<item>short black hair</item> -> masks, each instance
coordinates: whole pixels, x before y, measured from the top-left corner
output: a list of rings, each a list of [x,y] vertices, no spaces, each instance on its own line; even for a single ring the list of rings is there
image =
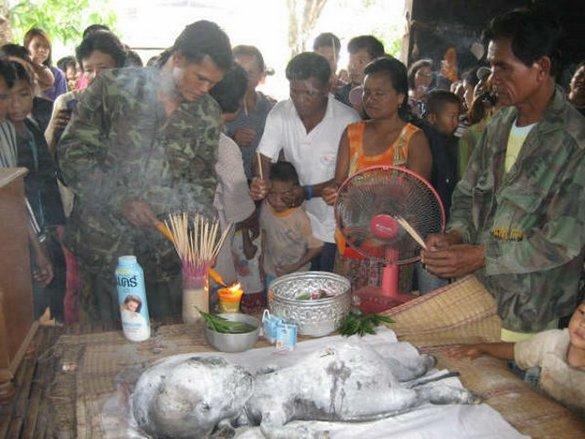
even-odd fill
[[[310,78],[316,78],[322,86],[328,83],[331,75],[331,69],[328,62],[325,57],[313,52],[304,52],[297,55],[290,60],[286,68],[286,77],[288,81],[299,80],[306,80]]]
[[[384,46],[378,39],[371,35],[363,35],[352,38],[349,42],[348,45],[348,51],[351,55],[361,50],[366,50],[372,60],[383,56],[385,52],[384,51]]]
[[[82,60],[90,57],[93,52],[97,50],[110,56],[114,59],[117,67],[123,67],[126,61],[127,54],[125,48],[116,35],[108,31],[98,30],[91,33],[84,38],[81,43],[76,49],[76,57],[80,66],[83,66]]]
[[[289,162],[283,161],[279,161],[271,165],[270,170],[270,181],[290,182],[295,185],[299,185],[299,178],[296,170],[293,165]]]
[[[402,62],[395,58],[391,57],[381,57],[371,62],[365,67],[364,72],[365,75],[369,75],[379,73],[384,73],[389,77],[393,87],[397,93],[408,95],[408,88],[406,67]]]
[[[19,58],[24,60],[29,63],[32,63],[32,60],[26,47],[17,44],[9,43],[1,46],[0,50],[3,52],[4,56],[10,56]]]
[[[315,51],[321,47],[330,47],[334,48],[336,52],[339,52],[341,47],[340,39],[332,33],[326,32],[328,33],[322,33],[316,37],[313,43],[313,50]]]
[[[111,32],[111,30],[107,25],[101,24],[92,24],[85,28],[82,35],[82,39],[84,39],[89,35],[95,32],[100,31],[104,31]]]
[[[206,56],[210,57],[219,69],[226,71],[230,69],[233,61],[230,40],[226,33],[215,23],[205,20],[200,20],[185,27],[185,28],[177,38],[171,50],[173,53],[177,52],[183,55],[188,61],[198,63]]]
[[[511,49],[515,57],[528,67],[546,55],[551,61],[551,76],[555,76],[559,68],[560,54],[560,45],[563,33],[559,23],[549,14],[545,14],[537,10],[517,9],[495,17],[484,31],[483,36],[485,42],[501,39],[509,39],[511,43]]]
[[[240,107],[242,99],[246,93],[248,80],[246,72],[242,67],[234,63],[231,69],[225,73],[223,79],[212,88],[209,93],[217,102],[220,106],[223,113],[234,113],[238,111]]]
[[[127,49],[126,52],[126,60],[124,66],[127,67],[143,67],[143,62],[139,54],[131,49]]]
[[[420,59],[413,63],[408,70],[408,85],[410,89],[415,89],[415,76],[418,71],[419,70],[424,67],[428,67],[433,68],[433,60],[429,59]]]
[[[71,56],[67,56],[62,58],[57,61],[57,67],[65,73],[68,67],[72,67],[77,68],[77,63],[75,57]]]
[[[258,66],[261,72],[266,72],[266,67],[263,56],[259,49],[252,45],[239,45],[232,48],[233,57],[242,56],[249,56],[255,58]]]
[[[449,91],[440,89],[436,89],[429,92],[427,96],[427,100],[426,111],[425,116],[432,114],[438,115],[442,110],[445,104],[453,104],[457,105],[461,108],[461,99],[455,94]]]
[[[34,79],[26,68],[20,63],[16,61],[11,61],[10,63],[15,73],[15,83],[18,81],[23,80],[28,83],[32,87],[34,87],[35,83]]]
[[[4,80],[8,88],[12,88],[16,80],[16,74],[15,69],[11,62],[6,60],[0,59],[0,75]]]
[[[467,82],[470,86],[475,87],[479,82],[478,71],[481,66],[475,66],[463,72],[461,76],[463,82]]]

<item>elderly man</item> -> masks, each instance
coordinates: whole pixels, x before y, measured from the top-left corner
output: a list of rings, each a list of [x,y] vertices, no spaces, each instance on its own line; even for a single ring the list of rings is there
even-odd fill
[[[457,277],[474,272],[494,297],[503,322],[502,339],[506,341],[518,341],[538,331],[557,326],[559,319],[572,313],[577,304],[578,286],[583,261],[585,236],[585,120],[566,99],[562,90],[556,87],[553,80],[558,50],[559,28],[547,18],[528,11],[514,11],[493,19],[485,33],[488,40],[488,59],[492,68],[491,78],[499,101],[505,108],[495,114],[475,147],[466,173],[454,192],[447,234],[427,238],[428,251],[422,253],[423,261],[430,272],[443,277]]]
[[[77,111],[58,145],[58,153],[65,181],[74,191],[76,198],[66,235],[66,243],[77,256],[85,285],[82,306],[91,319],[110,322],[119,316],[113,275],[117,257],[126,254],[135,254],[144,269],[149,308],[155,319],[179,312],[180,267],[171,245],[160,236],[153,226],[157,220],[174,211],[198,212],[214,216],[213,200],[216,188],[215,166],[221,122],[221,112],[217,103],[206,93],[221,79],[232,63],[230,43],[226,34],[215,23],[200,21],[187,26],[161,61],[161,68],[109,70],[100,74],[82,96],[77,106]]]
[[[252,197],[257,200],[262,199],[267,195],[269,189],[267,180],[270,162],[276,162],[282,151],[286,160],[292,163],[298,174],[303,189],[294,194],[296,203],[306,200],[306,210],[311,222],[312,231],[314,236],[325,243],[321,255],[312,263],[311,270],[332,271],[335,257],[334,231],[335,227],[333,208],[325,203],[321,197],[321,191],[334,175],[339,141],[347,125],[359,120],[359,115],[352,109],[340,103],[329,93],[331,72],[329,64],[325,58],[315,53],[305,52],[294,57],[287,66],[286,75],[290,85],[290,99],[277,103],[268,116],[264,133],[258,148],[261,154],[264,180],[255,180],[251,186]]]

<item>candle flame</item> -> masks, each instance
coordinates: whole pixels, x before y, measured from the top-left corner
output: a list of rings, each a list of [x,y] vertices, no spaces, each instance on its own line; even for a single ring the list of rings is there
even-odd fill
[[[236,293],[240,291],[241,291],[241,285],[238,281],[238,283],[233,284],[227,288],[231,293]]]

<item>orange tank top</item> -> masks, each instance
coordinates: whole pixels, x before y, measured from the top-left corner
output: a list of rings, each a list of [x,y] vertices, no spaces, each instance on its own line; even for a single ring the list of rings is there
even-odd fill
[[[349,125],[347,129],[349,145],[349,170],[348,175],[350,176],[363,169],[374,166],[405,166],[408,158],[408,147],[411,137],[421,129],[409,123],[404,126],[397,138],[383,153],[372,156],[365,155],[363,151],[363,142],[366,125],[364,121]]]

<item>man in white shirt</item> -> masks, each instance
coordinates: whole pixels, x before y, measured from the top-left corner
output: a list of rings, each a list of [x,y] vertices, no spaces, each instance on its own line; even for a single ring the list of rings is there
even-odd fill
[[[281,152],[286,160],[293,164],[298,174],[301,186],[291,197],[291,204],[306,201],[305,209],[310,219],[314,236],[324,242],[322,253],[312,262],[311,270],[332,271],[335,254],[334,234],[335,224],[333,208],[325,203],[321,197],[321,190],[334,175],[339,141],[347,125],[359,120],[359,115],[354,110],[335,100],[329,92],[330,70],[329,64],[325,58],[315,53],[305,52],[294,57],[287,66],[286,75],[290,85],[290,99],[277,103],[268,115],[263,136],[258,147],[262,164],[262,178],[253,180],[251,187],[252,197],[256,200],[263,199],[269,192],[268,176],[270,163],[277,161]]]

